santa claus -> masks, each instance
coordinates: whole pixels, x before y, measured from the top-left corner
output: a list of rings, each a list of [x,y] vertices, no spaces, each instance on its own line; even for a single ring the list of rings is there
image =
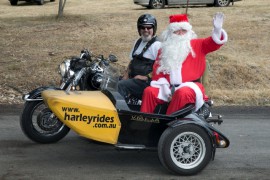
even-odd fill
[[[203,86],[199,81],[205,70],[206,64],[206,55],[209,53],[219,49],[228,39],[227,33],[222,28],[224,17],[223,13],[216,13],[213,19],[213,28],[212,35],[207,38],[198,39],[193,31],[186,14],[179,14],[170,16],[170,23],[167,29],[163,32],[161,37],[163,41],[162,45],[154,65],[153,70],[151,85],[144,90],[142,101],[141,111],[147,113],[152,113],[157,105],[170,101],[166,114],[170,114],[182,108],[187,104],[194,103],[197,111],[202,106],[206,97]]]

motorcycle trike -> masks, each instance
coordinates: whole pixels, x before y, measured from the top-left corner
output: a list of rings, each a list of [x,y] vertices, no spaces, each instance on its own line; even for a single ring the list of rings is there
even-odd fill
[[[107,68],[102,76],[101,86],[100,90],[91,91],[73,90],[70,89],[66,90],[54,88],[46,88],[41,91],[38,100],[27,100],[21,116],[21,127],[26,136],[32,140],[39,143],[54,143],[66,136],[70,129],[74,131],[79,135],[85,138],[104,143],[113,145],[117,150],[156,150],[161,163],[166,169],[173,173],[180,175],[193,175],[203,170],[210,161],[214,160],[215,154],[217,148],[225,148],[229,146],[230,142],[227,137],[214,127],[213,123],[220,123],[223,121],[219,115],[218,118],[209,117],[210,111],[207,101],[202,109],[195,112],[195,104],[190,104],[176,112],[170,115],[165,115],[166,105],[158,106],[153,114],[140,112],[140,103],[128,103],[117,91],[117,87],[118,77],[113,76],[115,70],[111,68]],[[36,113],[36,108],[41,104],[45,107]]]

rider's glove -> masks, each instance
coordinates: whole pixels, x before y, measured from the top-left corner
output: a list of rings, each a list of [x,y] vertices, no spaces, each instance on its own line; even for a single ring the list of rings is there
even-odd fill
[[[213,28],[214,26],[213,33],[214,35],[219,38],[221,37],[221,33],[224,19],[224,14],[220,12],[219,12],[215,14],[213,18]]]

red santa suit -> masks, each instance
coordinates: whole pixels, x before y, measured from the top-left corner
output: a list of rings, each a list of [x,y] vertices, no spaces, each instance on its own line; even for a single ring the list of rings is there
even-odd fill
[[[177,71],[164,72],[164,71],[158,72],[161,65],[161,61],[162,47],[159,52],[158,57],[153,67],[153,72],[151,86],[147,87],[144,91],[142,101],[141,112],[149,113],[153,113],[156,106],[163,103],[170,101],[166,114],[170,114],[182,108],[186,105],[193,102],[196,106],[196,111],[203,105],[204,101],[207,97],[204,92],[204,89],[202,84],[198,82],[205,70],[206,64],[206,55],[209,53],[219,49],[227,40],[227,33],[221,28],[220,34],[216,34],[213,30],[212,36],[204,39],[194,39],[190,40],[191,51],[188,54],[184,60],[180,63]],[[173,27],[169,27],[174,30],[177,30],[179,23],[180,23],[181,28],[184,27],[189,31],[192,29],[185,15],[170,16],[170,23],[173,23]],[[176,89],[172,95],[172,88]],[[174,25],[176,21],[177,25]]]

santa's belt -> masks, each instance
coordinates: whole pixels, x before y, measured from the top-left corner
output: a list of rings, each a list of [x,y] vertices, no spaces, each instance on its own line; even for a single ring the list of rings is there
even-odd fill
[[[171,84],[171,92],[172,96],[175,91],[175,88],[181,85],[182,84]],[[191,82],[200,82],[200,79],[196,79],[198,80],[190,81]]]
[[[171,87],[176,87],[180,86],[180,84],[171,84]]]
[[[181,85],[179,84],[172,84],[171,87],[171,94],[173,95],[175,91],[175,88]]]
[[[171,87],[177,87],[181,85],[182,84],[171,84]],[[191,81],[188,82],[200,82],[200,77],[199,79]]]

